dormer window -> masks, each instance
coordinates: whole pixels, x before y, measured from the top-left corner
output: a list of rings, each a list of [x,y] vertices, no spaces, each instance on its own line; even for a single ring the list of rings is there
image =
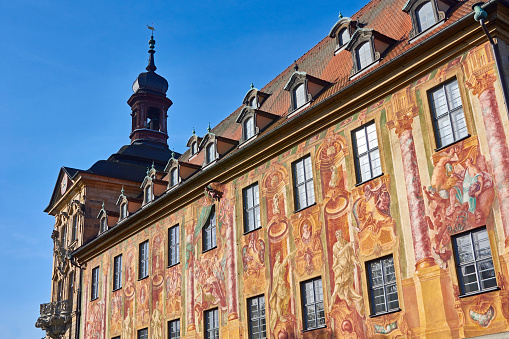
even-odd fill
[[[256,109],[260,108],[265,100],[268,98],[269,94],[262,92],[255,88],[253,84],[251,84],[251,89],[249,90],[244,98],[243,103],[245,106],[250,107]]]
[[[345,47],[345,49],[351,52],[353,63],[350,80],[367,69],[381,60],[387,52],[391,45],[395,44],[395,40],[371,29],[363,28],[358,28],[354,33]]]
[[[297,86],[293,92],[294,100],[293,99],[294,105],[294,109],[296,109],[304,105],[307,101],[306,95],[305,88],[304,84],[299,84],[301,85]]]
[[[106,231],[107,229],[107,216],[103,216],[100,220],[100,233],[102,233]]]
[[[237,123],[241,124],[242,130],[242,137],[240,141],[242,143],[255,137],[268,126],[279,118],[279,116],[251,107],[245,106],[241,111],[239,115],[236,120]]]
[[[193,142],[191,146],[191,155],[193,155],[197,153],[198,151],[197,142]]]
[[[188,139],[186,146],[189,147],[190,147],[189,158],[191,158],[198,154],[200,150],[200,144],[202,140],[203,139],[199,137],[195,134],[194,127],[192,136]]]
[[[338,47],[340,47],[344,45],[350,40],[350,36],[349,32],[347,28],[343,28],[339,33],[338,38]]]
[[[249,106],[253,108],[257,108],[257,103],[256,96],[252,98],[249,103]]]
[[[206,160],[207,164],[211,163],[212,162],[216,159],[215,145],[213,142],[206,146]]]
[[[254,136],[254,119],[250,117],[251,118],[247,118],[244,123],[244,136],[245,140],[247,140]]]
[[[357,48],[356,53],[358,64],[360,69],[364,69],[372,63],[373,63],[373,57],[370,42],[364,42]]]
[[[144,200],[145,204],[151,202],[153,198],[152,189],[152,185],[148,184],[150,185],[147,185],[144,191]]]
[[[178,184],[179,180],[178,175],[178,168],[176,167],[170,171],[170,183],[171,187],[172,187]]]
[[[420,34],[445,21],[446,14],[451,7],[457,4],[457,0],[408,0],[402,10],[410,15],[412,22],[412,28],[409,34],[409,39],[412,39]]]
[[[127,203],[125,202],[121,204],[120,209],[120,219],[123,219],[127,217]]]
[[[283,90],[289,91],[291,95],[291,105],[288,113],[293,113],[304,107],[321,93],[323,89],[329,85],[329,82],[323,80],[312,76],[304,72],[299,72],[297,66],[295,66],[295,70],[285,86]]]

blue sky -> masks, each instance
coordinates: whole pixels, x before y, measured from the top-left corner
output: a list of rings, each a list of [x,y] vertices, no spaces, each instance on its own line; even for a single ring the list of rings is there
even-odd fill
[[[209,121],[213,127],[238,107],[252,82],[258,89],[262,87],[327,35],[337,19],[338,11],[349,17],[362,6],[365,2],[305,1],[98,1],[0,0],[0,53],[2,62],[0,88],[1,148],[0,175],[0,266],[4,272],[0,284],[0,333],[7,338],[40,338],[44,333],[33,326],[39,314],[39,304],[50,301],[53,218],[42,212],[47,205],[61,166],[88,169],[96,160],[105,159],[129,141],[130,123],[130,109],[126,102],[132,93],[131,84],[147,64],[149,33],[146,24],[154,24],[156,45],[155,59],[158,73],[169,81],[168,96],[174,103],[169,112],[168,127],[170,147],[179,152],[185,151],[185,144],[195,126],[198,135],[204,135]]]

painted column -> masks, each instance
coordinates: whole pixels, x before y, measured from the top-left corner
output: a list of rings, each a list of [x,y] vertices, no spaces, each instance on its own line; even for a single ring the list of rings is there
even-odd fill
[[[191,230],[187,237],[186,252],[186,280],[187,284],[186,288],[187,320],[187,332],[194,331],[196,330],[194,311],[194,239],[191,226],[191,228],[186,228],[187,231]]]
[[[237,275],[235,261],[235,244],[234,225],[232,221],[234,213],[234,210],[225,217],[228,221],[226,232],[227,248],[226,260],[226,264],[228,268],[227,275],[227,281],[228,291],[230,291],[230,294],[228,298],[228,321],[238,319],[237,304],[238,306],[237,297]],[[231,201],[235,201],[233,199],[229,199],[229,204],[231,207]]]
[[[470,52],[464,65],[465,71],[469,78],[466,82],[467,87],[472,90],[472,93],[478,97],[481,107],[486,134],[491,160],[497,196],[499,203],[505,237],[505,248],[509,247],[509,151],[506,137],[496,97],[494,83],[496,80],[494,60],[489,44],[486,44]]]
[[[425,209],[421,181],[419,172],[412,128],[413,115],[403,115],[395,122],[396,132],[399,138],[407,195],[411,228],[415,259],[416,263],[416,269],[428,267],[435,265],[431,250],[431,244],[427,228],[428,228],[425,216]]]

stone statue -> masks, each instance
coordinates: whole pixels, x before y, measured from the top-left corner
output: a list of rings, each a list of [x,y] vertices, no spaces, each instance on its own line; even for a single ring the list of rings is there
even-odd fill
[[[355,264],[361,265],[355,255],[353,247],[353,243],[344,240],[341,229],[336,232],[337,241],[333,247],[333,264],[332,266],[335,278],[335,284],[333,293],[331,299],[331,303],[329,307],[329,311],[331,310],[337,296],[338,297],[346,302],[349,307],[354,301],[358,313],[362,316],[365,314],[362,306],[362,297],[355,291],[353,283]]]

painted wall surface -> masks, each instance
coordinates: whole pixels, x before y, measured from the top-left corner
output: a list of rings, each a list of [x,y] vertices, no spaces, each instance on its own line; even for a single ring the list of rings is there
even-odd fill
[[[452,60],[400,90],[281,154],[277,157],[232,181],[217,186],[223,197],[217,202],[206,196],[170,216],[151,225],[87,263],[83,281],[83,313],[82,334],[84,338],[110,338],[118,335],[133,339],[139,329],[149,328],[150,338],[159,339],[167,337],[167,320],[180,319],[182,336],[201,338],[204,334],[203,311],[214,308],[219,309],[221,338],[248,337],[247,298],[264,294],[266,303],[268,335],[272,338],[366,338],[388,336],[467,337],[509,330],[509,301],[506,281],[508,276],[505,239],[509,236],[508,171],[505,165],[509,159],[506,138],[509,123],[506,115],[489,45],[482,45]],[[461,299],[450,236],[485,225],[488,231],[499,290]],[[458,82],[470,137],[437,151],[428,97],[429,90],[453,78]],[[391,254],[395,264],[400,311],[371,318],[366,262]],[[375,121],[383,171],[383,175],[360,185],[356,184],[351,131],[370,121]],[[327,327],[303,333],[301,282],[321,276]],[[292,163],[306,155],[311,156],[316,204],[295,213]],[[244,234],[242,189],[257,182],[260,194],[261,229]],[[216,214],[217,228],[217,248],[202,253],[202,227],[213,206]],[[180,264],[168,267],[168,228],[180,225]],[[149,277],[138,281],[139,243],[149,240],[150,260]],[[112,291],[113,257],[123,254],[122,290]],[[100,266],[101,277],[98,300],[90,301],[91,270]]]

